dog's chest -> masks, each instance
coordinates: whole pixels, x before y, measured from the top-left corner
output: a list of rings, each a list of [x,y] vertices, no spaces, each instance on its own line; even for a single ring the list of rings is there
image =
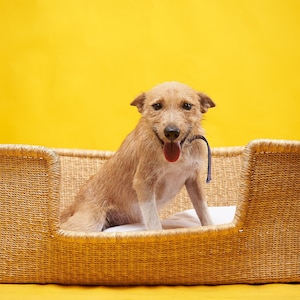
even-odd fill
[[[175,165],[164,170],[160,175],[157,182],[155,192],[157,205],[158,209],[163,206],[167,202],[175,197],[181,189],[185,183],[188,178],[192,175],[199,166],[195,165],[183,166],[177,165],[173,164]]]

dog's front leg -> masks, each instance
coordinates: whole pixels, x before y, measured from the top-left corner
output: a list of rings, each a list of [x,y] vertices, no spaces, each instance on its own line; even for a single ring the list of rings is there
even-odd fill
[[[139,203],[143,219],[144,224],[147,230],[161,230],[162,228],[161,222],[157,211],[155,197],[152,198],[145,201],[139,201]]]
[[[201,185],[200,181],[200,177],[198,173],[199,172],[197,172],[187,179],[185,184],[187,191],[195,209],[201,223],[204,226],[213,224],[209,213],[207,204],[205,200],[204,192]]]
[[[155,192],[155,188],[154,190],[155,184],[153,178],[149,179],[149,177],[143,176],[146,174],[136,174],[133,183],[133,187],[136,192],[142,216],[143,222],[147,230],[161,230],[162,228],[161,222],[158,213],[156,205]]]

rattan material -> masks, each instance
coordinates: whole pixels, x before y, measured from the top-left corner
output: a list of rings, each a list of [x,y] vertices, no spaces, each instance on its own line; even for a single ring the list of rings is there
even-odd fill
[[[59,212],[72,200],[80,185],[91,175],[97,171],[105,160],[111,156],[112,152],[48,149],[40,147],[5,145],[0,147],[0,282],[5,283],[57,283],[64,284],[121,285],[170,284],[177,285],[285,282],[300,282],[300,141],[289,141],[256,140],[250,143],[245,148],[239,147],[213,149],[213,181],[205,187],[209,205],[237,205],[237,212],[234,220],[231,224],[187,229],[179,229],[157,232],[100,233],[91,234],[66,232],[59,229]],[[184,189],[172,205],[168,206],[161,215],[165,217],[174,212],[183,210],[191,207]],[[205,170],[202,181],[205,182]]]

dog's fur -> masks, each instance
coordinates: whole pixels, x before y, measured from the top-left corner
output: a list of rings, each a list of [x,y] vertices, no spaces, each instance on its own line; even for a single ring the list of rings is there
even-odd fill
[[[199,170],[202,164],[205,150],[203,141],[197,140],[190,142],[190,138],[196,135],[202,135],[203,131],[200,126],[200,121],[203,113],[207,112],[208,108],[215,106],[214,102],[206,95],[178,82],[168,82],[159,85],[137,97],[131,104],[137,107],[142,116],[135,129],[129,134],[113,157],[106,162],[97,174],[90,178],[86,184],[80,189],[73,204],[64,211],[61,216],[61,228],[65,230],[80,231],[100,231],[113,226],[138,222],[143,222],[148,230],[160,230],[162,227],[158,212],[169,200],[173,199],[183,186],[185,186],[202,225],[212,224],[204,197],[199,176]]]

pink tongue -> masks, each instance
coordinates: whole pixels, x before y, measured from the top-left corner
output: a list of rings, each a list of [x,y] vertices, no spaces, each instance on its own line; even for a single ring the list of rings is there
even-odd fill
[[[169,143],[165,143],[163,149],[166,160],[170,162],[174,162],[178,160],[179,156],[180,156],[181,148],[179,143],[171,142]]]

